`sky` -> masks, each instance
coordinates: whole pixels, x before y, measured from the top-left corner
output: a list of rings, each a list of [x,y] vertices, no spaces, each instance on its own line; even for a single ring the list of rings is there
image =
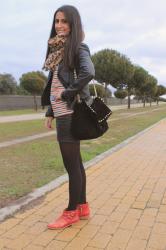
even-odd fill
[[[31,71],[41,70],[45,59],[46,50],[54,13],[57,8],[65,4],[75,5],[80,12],[85,33],[85,41],[88,45],[92,54],[106,48],[114,49],[128,57],[132,63],[143,67],[152,75],[157,78],[159,84],[166,86],[166,16],[165,12],[166,8],[166,0],[102,0],[98,1],[86,0],[79,0],[75,1],[71,0],[66,1],[62,0],[6,0],[1,2],[0,15],[0,73],[9,73],[13,75],[18,82],[22,74]]]

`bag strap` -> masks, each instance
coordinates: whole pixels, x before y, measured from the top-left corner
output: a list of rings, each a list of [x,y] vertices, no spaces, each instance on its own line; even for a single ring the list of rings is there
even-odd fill
[[[80,94],[77,94],[76,97],[75,97],[77,102],[80,103],[81,101]]]
[[[94,78],[93,80],[93,85],[95,96],[96,97],[98,97],[97,90],[94,82]],[[78,93],[76,96],[76,100],[79,102],[81,102],[80,96]],[[76,71],[74,68],[74,79],[78,78],[77,77]]]
[[[93,85],[95,96],[95,97],[99,96],[97,94],[97,90],[94,82],[94,78],[93,81]]]

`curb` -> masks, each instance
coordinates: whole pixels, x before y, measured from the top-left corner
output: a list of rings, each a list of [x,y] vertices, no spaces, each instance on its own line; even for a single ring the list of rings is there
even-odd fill
[[[47,184],[42,187],[39,188],[25,196],[12,203],[12,204],[6,207],[0,209],[0,222],[4,220],[6,218],[13,215],[14,213],[18,211],[23,207],[27,205],[31,202],[43,196],[47,193],[58,187],[68,181],[68,175],[64,174]],[[84,164],[85,169],[91,167],[102,160],[108,156],[112,155],[115,152],[126,146],[128,144],[148,131],[159,124],[161,122],[165,120],[165,118],[159,121],[151,126],[131,137],[130,137],[121,143],[108,150],[103,153],[102,153],[91,160],[85,163]]]

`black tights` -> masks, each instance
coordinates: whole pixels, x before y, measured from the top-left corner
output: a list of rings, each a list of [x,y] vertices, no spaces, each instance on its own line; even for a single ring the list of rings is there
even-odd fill
[[[69,176],[69,203],[67,209],[68,210],[75,210],[77,206],[77,204],[81,204],[86,203],[86,176],[80,152],[80,143],[60,142],[59,143],[59,144],[64,164],[64,165]]]

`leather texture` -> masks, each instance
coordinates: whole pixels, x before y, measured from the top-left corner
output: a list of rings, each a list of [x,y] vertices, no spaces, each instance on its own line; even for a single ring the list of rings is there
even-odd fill
[[[72,106],[74,101],[74,97],[79,93],[81,98],[87,102],[91,100],[89,88],[88,83],[93,79],[95,75],[95,71],[94,66],[91,60],[90,53],[89,49],[87,45],[83,43],[81,43],[80,47],[77,54],[75,58],[75,70],[77,76],[75,80],[74,73],[74,69],[72,70],[66,69],[63,64],[63,62],[59,64],[58,71],[58,78],[65,88],[65,92],[62,92],[61,98],[68,103],[69,106]],[[54,116],[53,113],[50,101],[50,95],[51,85],[53,74],[54,73],[50,71],[48,76],[47,83],[41,97],[41,104],[43,107],[47,105],[48,105],[48,109],[46,113],[46,116]]]
[[[75,210],[70,211],[64,210],[61,216],[52,223],[51,223],[47,225],[48,229],[60,229],[65,228],[72,225],[73,224],[79,221],[79,214],[77,209]]]

